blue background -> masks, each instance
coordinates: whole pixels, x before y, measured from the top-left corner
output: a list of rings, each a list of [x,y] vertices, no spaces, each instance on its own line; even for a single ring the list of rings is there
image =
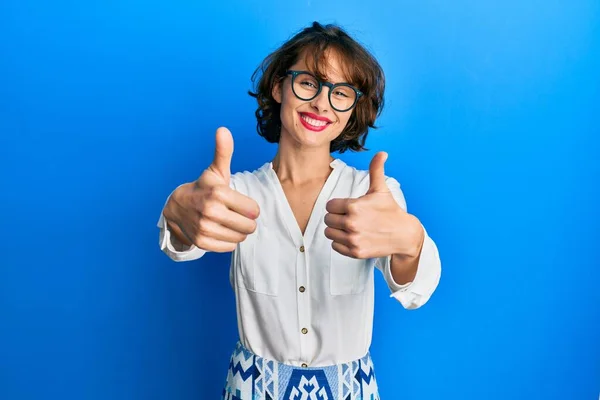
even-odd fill
[[[232,170],[252,170],[271,158],[276,148],[255,134],[254,101],[247,94],[251,74],[263,57],[312,20],[340,23],[376,54],[387,74],[387,108],[367,143],[371,152],[342,155],[343,160],[365,169],[376,150],[389,151],[386,173],[400,180],[411,212],[419,216],[438,245],[443,263],[442,282],[430,302],[418,311],[405,311],[389,294],[378,274],[373,352],[383,399],[597,399],[600,388],[600,274],[598,266],[600,151],[600,3],[596,1],[321,1],[285,2],[276,0],[207,2],[151,0],[91,1],[1,1],[0,6],[0,177],[2,228],[0,235],[0,399],[210,399],[219,397],[237,332],[233,296],[228,280],[228,254],[210,254],[198,262],[175,264],[159,251],[156,222],[166,197],[178,184],[195,179],[212,159],[215,128],[229,126],[236,141]]]

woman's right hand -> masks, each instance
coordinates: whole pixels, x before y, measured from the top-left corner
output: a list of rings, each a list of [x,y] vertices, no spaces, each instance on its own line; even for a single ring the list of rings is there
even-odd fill
[[[182,185],[174,191],[163,210],[163,214],[171,231],[183,244],[192,245],[204,250],[215,252],[230,252],[250,234],[256,230],[256,221],[260,212],[258,202],[230,188],[231,172],[230,168],[233,151],[233,138],[229,130],[225,128],[219,128],[216,133],[216,146],[214,160],[196,181]]]

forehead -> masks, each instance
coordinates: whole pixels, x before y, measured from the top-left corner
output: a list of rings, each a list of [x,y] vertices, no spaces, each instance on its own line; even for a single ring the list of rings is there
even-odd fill
[[[352,77],[353,64],[339,52],[332,49],[328,49],[319,51],[311,48],[303,50],[293,68],[298,69],[307,70],[311,72],[321,79],[327,81],[335,83],[342,82],[354,83]]]

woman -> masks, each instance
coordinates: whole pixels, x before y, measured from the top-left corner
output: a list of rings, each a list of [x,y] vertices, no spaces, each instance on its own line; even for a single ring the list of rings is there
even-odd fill
[[[252,79],[258,79],[255,92],[250,93],[258,100],[258,131],[267,141],[279,143],[276,156],[256,171],[231,174],[230,166],[234,140],[227,129],[217,130],[215,158],[198,180],[178,187],[169,198],[159,220],[161,249],[176,261],[195,260],[207,251],[232,252],[230,279],[236,298],[239,340],[233,353],[223,395],[223,399],[379,399],[370,352],[374,299],[374,266],[382,272],[393,296],[407,309],[419,308],[429,299],[439,282],[441,267],[436,246],[416,217],[407,213],[404,197],[397,181],[384,175],[385,152],[374,155],[368,171],[357,170],[330,155],[335,152],[363,150],[368,129],[373,127],[383,105],[384,75],[377,61],[359,44],[338,27],[313,23],[267,57]]]

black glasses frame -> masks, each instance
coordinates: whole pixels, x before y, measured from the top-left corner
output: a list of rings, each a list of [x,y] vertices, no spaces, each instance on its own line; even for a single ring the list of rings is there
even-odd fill
[[[314,74],[308,71],[294,70],[289,70],[285,73],[292,76],[292,88],[293,92],[298,99],[305,101],[309,101],[314,99],[321,93],[323,86],[330,88],[328,97],[330,105],[333,109],[339,112],[346,112],[350,110],[355,107],[360,97],[363,96],[363,93],[348,83],[338,83],[334,84],[329,82],[323,82],[318,79]],[[315,95],[309,98],[303,98],[297,94],[294,88],[294,82],[296,77],[301,74],[307,74],[314,78],[319,85],[318,89]],[[357,94],[353,103],[349,108],[345,109],[339,109],[334,106],[331,100],[331,94],[336,87],[347,87],[353,90]]]

